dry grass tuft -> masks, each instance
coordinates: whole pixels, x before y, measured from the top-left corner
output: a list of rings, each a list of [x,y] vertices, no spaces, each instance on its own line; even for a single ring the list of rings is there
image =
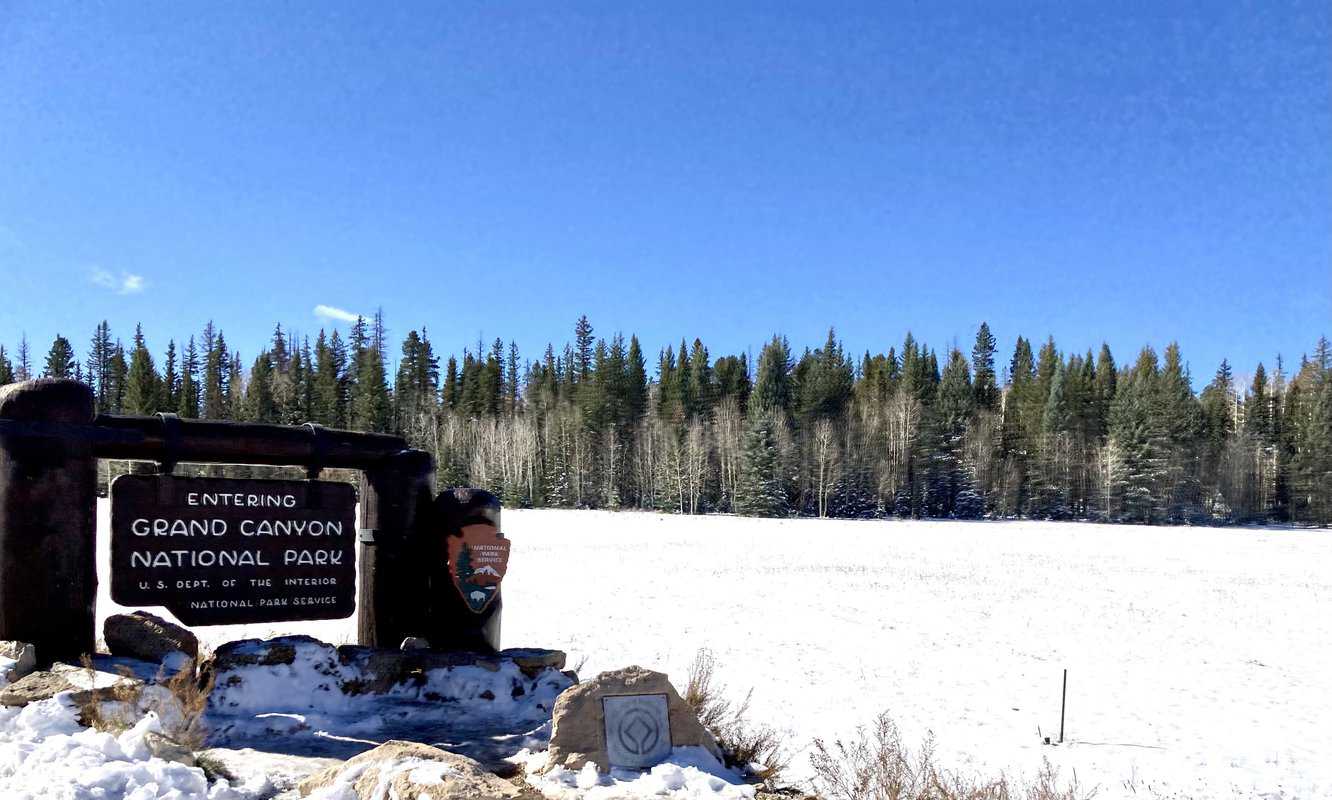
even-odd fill
[[[171,709],[160,708],[156,709],[163,720],[163,730],[165,735],[193,751],[202,748],[207,737],[207,728],[204,720],[208,698],[214,684],[214,677],[211,670],[202,672],[196,677],[195,663],[190,661],[172,677],[163,680],[164,672],[159,672],[157,683],[166,689],[169,694]]]
[[[168,677],[164,666],[160,669],[152,685],[146,685],[137,680],[131,670],[122,666],[116,671],[123,677],[130,679],[113,686],[89,690],[79,709],[79,715],[84,725],[99,730],[118,734],[132,727],[139,718],[150,712],[156,713],[161,721],[163,735],[193,751],[202,748],[208,735],[204,720],[208,697],[213,687],[213,678],[210,671],[196,676],[194,661],[187,661],[178,672]],[[83,655],[81,664],[87,672],[91,684],[97,673],[90,655]]]
[[[1033,784],[1013,784],[1003,775],[995,779],[970,778],[945,770],[934,762],[934,737],[928,736],[917,751],[913,752],[902,742],[899,729],[886,712],[875,720],[872,731],[859,730],[856,739],[849,742],[837,741],[831,746],[816,738],[811,760],[815,773],[814,784],[819,797],[829,800],[1090,800],[1096,792],[1084,792],[1079,786],[1075,775],[1067,787],[1060,784],[1057,771],[1047,760]]]
[[[80,695],[83,699],[78,708],[78,715],[83,725],[99,730],[117,734],[129,729],[134,723],[134,711],[142,697],[143,685],[136,680],[129,668],[121,667],[118,671],[119,675],[128,679],[112,686],[103,688],[94,688]],[[79,662],[86,672],[90,687],[95,685],[97,671],[90,655],[84,653]]]
[[[768,784],[775,783],[789,763],[789,756],[786,751],[786,735],[766,725],[754,725],[748,718],[752,689],[740,704],[734,705],[723,697],[725,688],[715,683],[716,659],[709,649],[700,649],[690,670],[684,699],[694,710],[700,721],[715,737],[726,759],[727,766],[746,770],[759,781]]]

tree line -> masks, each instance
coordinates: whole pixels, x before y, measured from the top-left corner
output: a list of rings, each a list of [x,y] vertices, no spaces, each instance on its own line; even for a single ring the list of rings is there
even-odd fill
[[[1332,347],[1324,336],[1290,375],[1279,357],[1271,373],[1259,362],[1248,385],[1239,387],[1226,360],[1199,393],[1175,343],[1159,354],[1149,346],[1121,365],[1104,343],[1097,352],[1063,352],[1051,337],[1040,344],[1019,336],[1008,363],[997,367],[996,338],[982,322],[969,355],[954,346],[941,354],[908,333],[900,347],[854,359],[831,330],[822,346],[795,354],[786,338],[774,335],[751,365],[746,353],[713,358],[700,339],[660,349],[652,372],[636,336],[599,338],[585,316],[574,327],[572,342],[523,360],[515,343],[479,344],[441,362],[424,328],[403,336],[392,377],[383,313],[352,323],[347,335],[320,330],[314,341],[276,329],[267,348],[247,364],[211,322],[180,346],[172,339],[158,362],[138,326],[128,346],[103,322],[96,326],[82,362],[68,339],[58,334],[41,364],[34,363],[26,336],[12,354],[0,345],[0,384],[37,375],[78,378],[93,386],[98,412],[144,414],[168,410],[183,417],[329,426],[399,434],[435,455],[442,484],[485,486],[514,506],[661,510],[688,514],[720,512],[767,516],[1081,519],[1146,523],[1289,523],[1326,525],[1332,521]]]

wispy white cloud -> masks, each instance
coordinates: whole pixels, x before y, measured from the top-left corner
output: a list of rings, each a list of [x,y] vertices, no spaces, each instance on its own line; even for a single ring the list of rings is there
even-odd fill
[[[326,320],[354,323],[360,315],[340,308],[322,304],[315,306],[313,311],[316,317]]]
[[[140,275],[125,272],[121,272],[118,276],[105,269],[99,267],[92,269],[91,280],[94,285],[113,291],[121,295],[137,294],[143,291],[147,286],[145,278]]]

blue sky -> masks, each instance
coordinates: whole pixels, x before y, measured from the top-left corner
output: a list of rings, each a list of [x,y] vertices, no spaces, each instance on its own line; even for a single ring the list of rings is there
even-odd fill
[[[0,0],[0,340],[12,350],[23,331],[42,353],[58,330],[83,350],[99,318],[127,337],[141,320],[155,350],[215,319],[249,360],[275,323],[314,334],[320,305],[367,314],[382,305],[394,337],[423,324],[444,352],[501,336],[534,357],[586,312],[600,334],[637,332],[648,350],[699,335],[716,355],[758,347],[775,330],[814,347],[833,324],[851,351],[886,350],[908,330],[941,350],[955,341],[967,349],[982,318],[997,332],[1004,362],[1018,333],[1080,351],[1108,340],[1122,362],[1143,345],[1179,340],[1200,386],[1227,355],[1242,373],[1282,352],[1291,364],[1332,326],[1332,13],[1326,3],[431,3],[388,8],[322,3],[66,3],[53,0]]]

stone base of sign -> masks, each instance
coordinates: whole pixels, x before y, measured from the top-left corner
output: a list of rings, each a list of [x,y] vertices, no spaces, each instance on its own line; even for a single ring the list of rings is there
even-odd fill
[[[215,686],[232,685],[240,677],[232,675],[239,667],[285,665],[295,663],[298,646],[313,647],[323,651],[316,660],[339,668],[329,673],[330,685],[346,695],[384,694],[405,683],[416,682],[421,673],[431,670],[473,666],[496,672],[506,662],[512,662],[526,678],[536,680],[548,671],[555,671],[561,679],[567,656],[561,651],[530,648],[513,648],[492,655],[462,652],[439,652],[421,649],[386,650],[356,645],[333,646],[307,636],[288,636],[265,640],[252,639],[231,642],[218,647],[211,658],[201,666],[201,679],[211,674]],[[528,689],[519,685],[512,688],[518,697]]]
[[[553,728],[546,769],[561,766],[570,770],[579,770],[589,762],[595,763],[600,771],[609,772],[609,759],[606,748],[603,698],[630,695],[666,695],[667,701],[671,743],[673,747],[696,746],[705,748],[721,761],[723,756],[713,736],[702,726],[693,710],[679,695],[664,674],[633,666],[616,671],[606,672],[566,690],[558,697],[553,714]]]
[[[3,677],[8,683],[12,683],[34,671],[36,667],[36,658],[35,647],[29,643],[13,641],[0,641],[0,657],[14,661],[13,665],[3,672]]]
[[[146,612],[137,611],[130,614],[119,614],[108,617],[104,623],[103,632],[104,639],[111,654],[145,661],[160,662],[172,652],[181,652],[194,661],[198,656],[198,641],[194,634],[185,628]]]
[[[328,768],[302,781],[299,785],[300,796],[305,797],[339,783],[349,787],[358,800],[385,797],[411,800],[515,800],[524,794],[517,786],[491,774],[471,759],[419,743],[399,741],[389,741],[342,764]]]

